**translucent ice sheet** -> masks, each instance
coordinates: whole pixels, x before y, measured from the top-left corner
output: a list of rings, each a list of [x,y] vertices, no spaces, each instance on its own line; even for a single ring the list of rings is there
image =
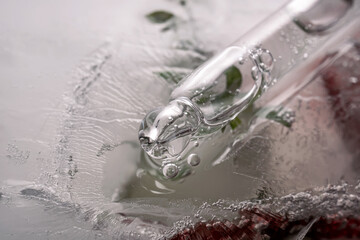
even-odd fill
[[[31,4],[18,1],[7,1],[0,4],[0,18],[3,23],[0,28],[0,72],[2,76],[0,83],[0,182],[0,239],[153,239],[173,233],[197,221],[217,217],[236,218],[236,211],[245,206],[257,204],[260,199],[273,197],[274,210],[283,203],[291,209],[290,201],[283,195],[292,194],[305,206],[314,199],[321,203],[327,199],[318,197],[329,189],[312,190],[302,198],[295,195],[309,188],[321,187],[329,183],[339,184],[343,175],[350,185],[332,192],[332,199],[343,199],[336,210],[345,205],[357,212],[356,169],[351,167],[354,154],[346,147],[339,133],[343,132],[333,121],[333,111],[327,102],[329,97],[318,80],[288,104],[298,117],[290,130],[272,121],[242,146],[235,146],[226,156],[211,164],[196,166],[206,170],[189,176],[182,182],[169,181],[144,173],[141,161],[143,157],[137,138],[138,125],[143,117],[152,107],[166,104],[170,93],[179,79],[189,73],[216,52],[243,34],[284,2],[252,1],[187,1],[165,1],[146,2],[112,1],[105,3],[90,1],[63,1],[50,4],[45,1],[35,1]],[[224,134],[209,142],[209,156],[212,150],[231,134],[229,127]],[[165,23],[157,23],[148,15],[160,10],[167,12]],[[319,129],[325,122],[330,125],[324,132]],[[155,21],[162,21],[155,13]],[[286,142],[286,151],[282,148]]]

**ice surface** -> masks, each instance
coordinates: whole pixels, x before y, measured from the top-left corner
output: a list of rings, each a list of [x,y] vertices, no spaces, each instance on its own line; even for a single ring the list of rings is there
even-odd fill
[[[184,7],[177,1],[156,1],[151,4],[141,0],[135,2],[119,1],[98,2],[94,1],[59,1],[54,3],[38,0],[33,2],[7,1],[0,3],[0,70],[2,78],[0,82],[0,193],[0,239],[11,239],[129,239],[143,239],[156,238],[199,218],[210,218],[214,215],[235,216],[234,211],[246,200],[273,193],[278,196],[293,191],[303,189],[317,172],[307,166],[312,156],[320,161],[320,167],[325,167],[324,158],[319,158],[314,148],[303,163],[299,157],[288,160],[286,153],[278,152],[267,162],[264,155],[253,162],[239,164],[239,159],[224,161],[214,166],[203,164],[204,157],[197,168],[203,167],[209,170],[192,175],[182,184],[174,182],[169,183],[146,176],[139,182],[136,177],[143,174],[137,170],[141,155],[137,139],[137,129],[142,118],[152,107],[166,104],[173,85],[172,78],[163,77],[160,73],[169,72],[181,75],[187,74],[212,54],[236,39],[285,1],[278,1],[270,4],[266,1],[232,1],[226,4],[221,1],[193,1]],[[331,140],[332,132],[325,136],[317,136],[318,132],[306,128],[308,122],[298,121],[304,125],[295,125],[291,131],[274,124],[265,131],[271,131],[271,137],[281,139],[270,146],[269,150],[279,149],[283,141],[294,144],[298,141],[306,146],[315,141],[333,141],[337,143],[339,139]],[[181,17],[176,28],[162,32],[164,26],[151,23],[144,17],[150,12],[165,9]],[[298,98],[310,103],[311,108],[323,102],[325,97],[314,98],[305,92]],[[312,121],[311,113],[317,116],[316,111],[303,106],[298,108]],[[323,185],[327,178],[320,175],[315,178],[314,185]],[[257,154],[250,141],[240,151],[251,148],[251,158]],[[288,162],[283,169],[276,168],[282,156]],[[340,152],[331,151],[346,158],[349,154],[339,145]],[[339,179],[341,170],[333,174],[333,182]],[[311,172],[295,170],[302,164]],[[297,182],[296,177],[304,173],[303,182]],[[289,167],[295,174],[289,183]],[[218,198],[226,198],[231,200],[220,200],[225,206],[219,205]],[[268,189],[269,183],[277,183],[273,189]],[[267,140],[256,138],[265,146]],[[293,130],[295,137],[286,138]],[[336,166],[346,166],[338,162]]]

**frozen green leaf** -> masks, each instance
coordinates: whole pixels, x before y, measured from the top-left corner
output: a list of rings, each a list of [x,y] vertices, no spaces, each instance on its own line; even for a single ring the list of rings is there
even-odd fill
[[[226,79],[226,89],[229,91],[234,92],[241,87],[242,81],[242,76],[240,71],[237,67],[233,66],[231,66],[225,71]]]
[[[196,101],[197,104],[205,104],[210,101],[210,97],[206,96],[203,96],[198,99]]]
[[[286,112],[282,114],[280,114],[280,110],[276,111],[270,111],[266,116],[267,119],[272,120],[279,123],[288,128],[291,128],[293,121],[289,119],[288,119],[286,115],[290,113]]]
[[[160,10],[159,11],[155,11],[146,15],[146,18],[150,21],[154,23],[162,23],[166,22],[174,17],[175,16],[171,13],[166,11]]]
[[[241,120],[237,117],[235,118],[229,122],[229,124],[232,130],[233,130],[241,124]]]
[[[186,75],[185,73],[173,72],[168,71],[165,71],[161,72],[155,72],[155,74],[159,76],[168,82],[168,83],[173,84],[178,84]]]
[[[186,4],[186,0],[180,0],[180,4],[181,6],[185,6]]]

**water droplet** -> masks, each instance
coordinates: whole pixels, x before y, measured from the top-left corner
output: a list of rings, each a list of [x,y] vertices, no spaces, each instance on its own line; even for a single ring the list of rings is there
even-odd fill
[[[200,161],[200,157],[196,154],[190,154],[187,159],[188,164],[192,166],[196,166],[199,165]]]
[[[195,147],[198,147],[199,146],[199,142],[197,140],[194,144]]]
[[[168,118],[169,121],[173,121],[173,119],[171,116],[169,117]]]
[[[178,166],[172,163],[170,163],[166,164],[163,168],[163,174],[165,177],[170,179],[176,177],[179,171],[179,170]]]
[[[239,59],[239,64],[241,65],[245,63],[245,59],[241,57]]]
[[[308,57],[308,53],[304,53],[303,58],[303,59],[307,59]]]
[[[356,77],[350,77],[349,79],[350,83],[354,84],[358,83],[358,78]]]

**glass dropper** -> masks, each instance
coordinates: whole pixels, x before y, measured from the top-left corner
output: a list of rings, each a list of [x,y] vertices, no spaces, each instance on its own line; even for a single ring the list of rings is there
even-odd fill
[[[343,0],[294,0],[283,7],[237,41],[217,54],[180,82],[178,86],[172,91],[170,101],[167,106],[155,109],[147,114],[141,124],[139,132],[139,141],[151,162],[152,167],[161,169],[166,178],[174,178],[190,166],[198,165],[200,160],[196,154],[192,154],[193,149],[201,143],[206,144],[205,139],[212,136],[251,106],[255,105],[257,109],[269,109],[265,106],[280,104],[310,82],[322,67],[331,63],[331,59],[335,58],[336,54],[329,54],[331,49],[334,53],[347,41],[359,33],[359,1]]]

